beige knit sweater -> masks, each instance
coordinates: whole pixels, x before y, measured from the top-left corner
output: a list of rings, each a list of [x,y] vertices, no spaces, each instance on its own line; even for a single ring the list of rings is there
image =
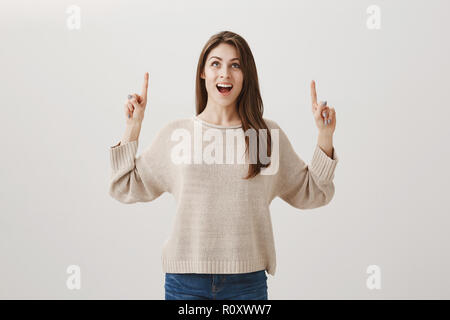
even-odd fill
[[[313,209],[328,204],[334,196],[333,178],[338,159],[333,148],[333,158],[328,157],[317,144],[309,166],[298,156],[285,133],[274,120],[264,119],[272,133],[273,145],[272,165],[250,180],[241,179],[248,173],[248,154],[241,153],[245,150],[244,132],[241,126],[226,127],[210,124],[195,116],[171,121],[160,129],[150,145],[137,157],[138,140],[110,146],[111,174],[109,193],[114,199],[126,204],[153,201],[165,192],[172,193],[177,203],[176,217],[169,237],[163,245],[162,264],[164,273],[245,273],[263,270],[274,276],[276,268],[276,255],[269,205],[276,195],[297,209]],[[228,139],[227,132],[237,134],[236,140]]]

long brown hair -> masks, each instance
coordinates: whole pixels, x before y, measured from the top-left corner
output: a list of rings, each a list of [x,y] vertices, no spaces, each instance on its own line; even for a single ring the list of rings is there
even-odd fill
[[[267,150],[267,154],[262,150],[263,155],[271,156],[271,136],[270,131],[263,118],[264,107],[260,92],[256,65],[251,51],[246,41],[239,35],[230,31],[223,31],[214,35],[208,40],[200,54],[197,68],[196,83],[196,115],[200,114],[206,107],[208,97],[204,79],[200,78],[205,66],[206,59],[210,51],[222,43],[226,43],[234,46],[238,52],[239,57],[243,74],[243,86],[236,102],[237,111],[240,117],[242,124],[242,128],[245,132],[250,128],[256,129],[256,136],[257,156],[259,153],[260,146]],[[248,179],[257,175],[263,167],[268,167],[271,163],[261,163],[259,155],[256,161],[252,161],[249,165],[248,175],[243,179]],[[265,143],[260,143],[260,137],[259,133],[260,129],[266,129],[266,134],[267,138]],[[249,138],[246,134],[245,138],[246,148],[246,152],[249,152]]]

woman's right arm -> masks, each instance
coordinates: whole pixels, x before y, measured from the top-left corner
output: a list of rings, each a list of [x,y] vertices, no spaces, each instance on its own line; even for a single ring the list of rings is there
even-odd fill
[[[152,144],[142,155],[136,158],[138,146],[138,141],[147,101],[148,73],[145,73],[144,83],[141,96],[133,93],[125,103],[126,127],[122,140],[114,146],[110,147],[111,174],[109,188],[109,194],[117,200],[123,203],[148,202],[153,200],[160,196],[163,192],[168,191],[167,185],[164,181],[163,176],[163,170],[164,166],[162,158],[157,156],[161,154],[161,149],[163,146],[161,135],[157,135]]]

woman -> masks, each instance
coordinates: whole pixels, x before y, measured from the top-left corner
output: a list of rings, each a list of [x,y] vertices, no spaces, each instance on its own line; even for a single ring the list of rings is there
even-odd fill
[[[335,111],[324,103],[317,103],[315,83],[311,82],[312,112],[319,131],[317,146],[309,166],[295,152],[285,133],[275,121],[264,118],[255,62],[249,46],[243,38],[233,32],[225,31],[212,36],[203,48],[198,61],[196,88],[196,116],[174,120],[162,127],[149,147],[136,158],[137,144],[147,102],[148,73],[146,73],[141,95],[131,94],[125,104],[127,126],[123,139],[110,149],[112,173],[109,194],[122,203],[148,202],[157,198],[164,192],[172,193],[177,203],[177,212],[171,235],[163,246],[162,263],[165,274],[165,299],[268,299],[266,271],[274,276],[276,264],[275,250],[269,206],[276,195],[297,209],[311,209],[328,204],[334,196],[334,171],[338,160],[332,144],[336,121]],[[234,139],[246,148],[235,150]]]

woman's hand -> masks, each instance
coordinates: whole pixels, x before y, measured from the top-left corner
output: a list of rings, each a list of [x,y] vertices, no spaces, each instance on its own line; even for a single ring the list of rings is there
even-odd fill
[[[326,101],[321,101],[317,104],[317,97],[315,85],[315,81],[312,79],[311,86],[312,112],[313,112],[314,118],[320,134],[326,134],[332,136],[335,130],[336,122],[336,114],[335,109],[330,107],[326,105]]]
[[[147,102],[147,97],[148,83],[149,75],[147,71],[144,76],[144,83],[142,89],[141,95],[136,94],[136,93],[128,95],[128,99],[126,100],[124,109],[126,118],[128,124],[135,123],[142,123]]]

